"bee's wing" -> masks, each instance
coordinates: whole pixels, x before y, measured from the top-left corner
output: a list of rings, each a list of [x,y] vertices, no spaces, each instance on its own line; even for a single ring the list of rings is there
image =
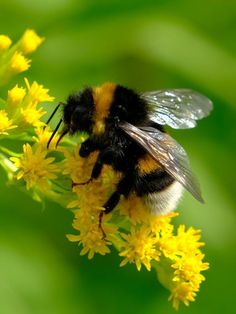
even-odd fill
[[[121,129],[125,131],[125,132],[145,149],[154,159],[158,161],[169,174],[179,182],[199,201],[203,203],[204,202],[201,195],[200,187],[197,180],[191,170],[188,158],[186,153],[184,149],[171,137],[167,134],[163,133],[157,129],[150,127],[141,127],[139,128],[126,122],[120,125]]]
[[[141,94],[141,98],[151,105],[150,115],[150,119],[155,122],[159,124],[163,125],[167,124],[173,128],[178,129],[192,128],[196,126],[196,120],[201,119],[209,114],[213,107],[212,101],[205,96],[195,91],[188,89],[172,89],[168,90],[163,90],[146,92]]]

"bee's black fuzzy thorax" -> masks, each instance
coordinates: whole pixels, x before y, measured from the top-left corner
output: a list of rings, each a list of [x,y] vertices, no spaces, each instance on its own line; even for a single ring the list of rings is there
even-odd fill
[[[113,100],[110,107],[110,111],[108,119],[111,120],[117,117],[119,120],[119,122],[124,121],[131,123],[135,125],[142,125],[147,121],[148,117],[148,107],[145,101],[141,99],[139,95],[134,91],[123,86],[117,85],[114,93]]]

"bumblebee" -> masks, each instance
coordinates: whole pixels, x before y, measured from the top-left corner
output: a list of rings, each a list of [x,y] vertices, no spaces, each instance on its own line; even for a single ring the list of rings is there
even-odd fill
[[[127,198],[134,192],[138,197],[142,197],[152,213],[162,215],[174,210],[181,197],[184,188],[190,192],[198,201],[203,202],[199,185],[191,169],[186,152],[164,129],[164,124],[176,129],[184,129],[196,127],[196,121],[208,115],[212,109],[212,102],[202,94],[188,89],[172,89],[138,93],[131,89],[112,83],[105,83],[99,87],[87,88],[76,94],[70,95],[63,107],[62,117],[48,142],[48,146],[62,122],[64,126],[58,144],[65,134],[73,135],[80,131],[87,132],[89,136],[87,140],[83,142],[79,151],[79,155],[84,158],[94,151],[100,151],[93,168],[89,181],[75,184],[85,184],[99,177],[104,164],[111,165],[114,170],[122,173],[122,177],[118,183],[116,189],[103,206],[105,215],[110,212],[117,206],[122,194]],[[49,122],[61,104],[59,104],[48,121]]]

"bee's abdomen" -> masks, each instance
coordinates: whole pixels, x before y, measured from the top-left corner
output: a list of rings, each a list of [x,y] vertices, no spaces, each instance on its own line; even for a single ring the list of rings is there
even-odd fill
[[[139,159],[137,163],[137,170],[139,174],[139,175],[144,176],[149,174],[150,173],[155,172],[161,169],[161,165],[150,155],[151,154],[145,153],[145,155],[140,158]]]
[[[144,196],[144,200],[151,213],[155,215],[165,215],[176,209],[178,203],[181,198],[183,191],[183,187],[178,181],[174,181],[168,186],[164,189],[161,190],[157,192],[147,194]]]
[[[143,197],[145,202],[147,206],[153,214],[162,215],[166,214],[171,211],[174,210],[182,194],[183,187],[180,183],[175,180],[170,174],[166,172],[160,164],[148,154],[146,154],[138,160],[136,171],[136,176],[134,182],[134,189],[138,196]]]
[[[150,172],[141,172],[137,171],[134,186],[135,192],[136,192],[138,196],[143,196],[150,193],[153,193],[161,191],[165,189],[169,186],[175,181],[174,178],[169,175],[166,171],[161,168],[157,168],[157,169]]]

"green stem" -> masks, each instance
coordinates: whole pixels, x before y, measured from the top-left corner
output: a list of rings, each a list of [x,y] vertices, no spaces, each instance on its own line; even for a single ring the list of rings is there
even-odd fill
[[[7,158],[4,154],[0,153],[0,164],[6,172],[10,181],[11,180],[13,179],[13,174],[18,170],[16,166]]]
[[[20,157],[23,155],[19,153],[16,153],[2,146],[0,146],[0,149],[1,151],[9,156]]]

